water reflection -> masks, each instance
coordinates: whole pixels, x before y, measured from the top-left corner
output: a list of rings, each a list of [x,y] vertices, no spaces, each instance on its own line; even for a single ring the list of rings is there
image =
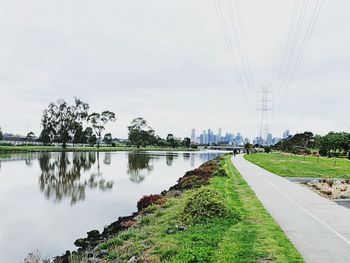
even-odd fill
[[[112,153],[87,152],[67,153],[63,152],[61,153],[20,154],[10,155],[2,155],[0,158],[0,168],[1,162],[12,161],[24,161],[27,167],[32,167],[36,158],[39,164],[39,176],[38,180],[40,189],[47,199],[59,203],[64,200],[69,200],[71,205],[73,205],[80,201],[85,200],[87,189],[97,189],[101,191],[106,191],[113,188],[113,181],[104,179],[100,166],[100,154],[101,156],[101,166],[110,166],[112,162]],[[214,158],[219,154],[210,152],[200,153],[191,153],[187,152],[179,153],[174,152],[170,153],[135,153],[131,152],[127,154],[127,173],[131,182],[139,184],[143,182],[148,174],[152,172],[154,168],[153,161],[161,158],[165,161],[167,166],[173,166],[175,160],[181,156],[183,160],[189,160],[192,167],[195,167],[195,161],[198,157],[203,162]]]
[[[38,156],[38,159],[41,172],[39,179],[40,190],[43,192],[47,199],[53,200],[55,202],[60,202],[64,199],[70,199],[71,206],[85,199],[85,192],[86,188],[93,189],[97,188],[103,191],[111,189],[113,186],[113,181],[107,181],[103,178],[98,165],[98,169],[94,172],[90,171],[92,167],[96,162],[96,153],[74,153],[71,155],[64,152],[58,154],[43,153]],[[89,171],[88,176],[82,176],[82,171]],[[97,161],[99,164],[99,157],[97,154]]]
[[[153,170],[153,164],[151,163],[151,159],[157,158],[155,156],[151,157],[152,156],[146,153],[129,153],[128,156],[128,168],[127,172],[131,181],[136,183],[140,183],[145,179],[146,175],[147,174]]]

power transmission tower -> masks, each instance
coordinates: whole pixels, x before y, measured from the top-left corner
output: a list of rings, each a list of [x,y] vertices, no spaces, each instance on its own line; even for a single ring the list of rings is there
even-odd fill
[[[259,144],[262,145],[266,145],[267,143],[267,139],[269,132],[269,116],[268,112],[273,110],[272,109],[272,100],[271,100],[269,95],[273,92],[268,88],[272,85],[271,84],[267,85],[261,85],[262,89],[258,92],[262,94],[262,99],[259,101],[261,104],[260,108],[256,109],[261,112],[260,130],[259,137]]]

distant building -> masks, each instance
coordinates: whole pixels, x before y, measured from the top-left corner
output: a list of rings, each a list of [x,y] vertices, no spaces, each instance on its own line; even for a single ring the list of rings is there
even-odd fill
[[[268,133],[266,141],[266,145],[270,146],[270,145],[274,144],[272,143],[273,137],[271,133]]]
[[[194,142],[196,141],[196,131],[197,130],[193,129],[191,131],[191,141]]]

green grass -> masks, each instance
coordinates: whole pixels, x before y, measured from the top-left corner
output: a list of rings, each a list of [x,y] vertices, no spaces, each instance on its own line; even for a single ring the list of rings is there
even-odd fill
[[[152,147],[142,147],[138,149],[135,147],[125,147],[121,146],[113,147],[99,147],[101,148],[93,147],[68,147],[64,149],[58,146],[0,146],[0,153],[10,153],[33,152],[60,152],[64,151],[69,152],[79,152],[98,151],[103,152],[126,151],[194,151],[196,150],[185,148],[172,148]]]
[[[320,157],[317,162],[317,157],[311,156],[305,156],[305,158],[302,156],[290,155],[286,155],[279,153],[272,153],[268,154],[262,153],[246,155],[245,154],[244,158],[261,167],[271,172],[281,176],[288,177],[310,177],[315,178],[319,177],[334,178],[350,178],[350,160],[345,159],[324,158]]]
[[[225,218],[214,218],[201,224],[189,224],[184,231],[180,231],[178,227],[184,225],[183,211],[187,200],[196,190],[188,190],[179,198],[169,198],[165,207],[155,206],[147,208],[148,214],[141,216],[137,226],[121,233],[115,237],[100,245],[100,249],[107,249],[110,255],[104,259],[108,262],[125,262],[133,256],[139,256],[147,262],[210,262],[231,263],[238,262],[242,263],[259,262],[304,262],[300,255],[276,223],[263,207],[247,184],[233,166],[229,156],[225,156],[221,164],[227,172],[228,177],[216,177],[212,178],[209,185],[204,187],[217,192],[223,199],[228,208],[237,216]]]

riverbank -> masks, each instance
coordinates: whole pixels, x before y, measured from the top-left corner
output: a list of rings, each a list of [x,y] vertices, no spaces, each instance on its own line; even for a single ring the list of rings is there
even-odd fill
[[[71,147],[63,148],[59,146],[0,146],[0,153],[17,153],[40,152],[104,152],[127,151],[196,151],[199,149],[183,148],[185,147],[178,148],[174,148],[152,147],[139,147],[141,148],[133,147],[126,147],[122,146],[110,147],[89,147],[91,146],[85,147]]]
[[[106,227],[101,234],[96,230],[88,232],[88,238],[78,239],[75,243],[79,248],[79,252],[67,253],[64,258],[59,258],[54,262],[68,262],[59,260],[70,258],[69,262],[269,262],[304,262],[300,255],[276,223],[263,207],[249,187],[231,163],[230,154],[204,164],[197,169],[187,172],[174,186],[158,195],[143,197],[138,203],[138,211],[128,217],[124,217]]]

